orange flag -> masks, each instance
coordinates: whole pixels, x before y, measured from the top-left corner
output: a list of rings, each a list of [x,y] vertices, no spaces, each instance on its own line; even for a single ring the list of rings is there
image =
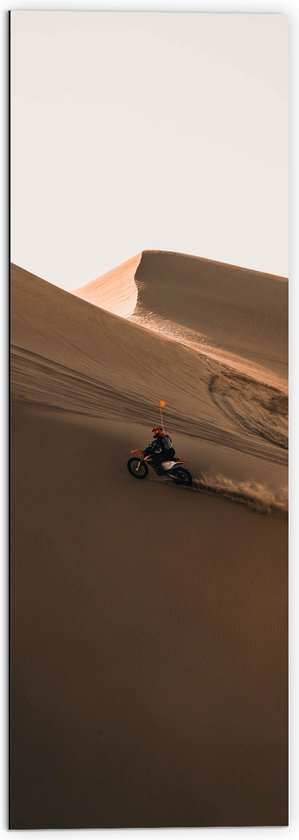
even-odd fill
[[[165,406],[166,404],[167,403],[163,400],[160,400],[160,404],[159,402],[161,408]]]

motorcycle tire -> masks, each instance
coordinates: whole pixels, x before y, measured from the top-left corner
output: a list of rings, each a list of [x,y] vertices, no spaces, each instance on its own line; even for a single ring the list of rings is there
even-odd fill
[[[148,474],[148,468],[145,462],[138,458],[130,458],[128,462],[127,461],[127,466],[128,470],[133,477],[139,479],[145,479]],[[137,467],[138,465],[141,465],[137,468]],[[135,469],[134,467],[135,464]]]
[[[192,486],[192,477],[188,470],[184,468],[180,467],[177,467],[172,470],[171,476],[175,482],[181,485],[190,486]]]

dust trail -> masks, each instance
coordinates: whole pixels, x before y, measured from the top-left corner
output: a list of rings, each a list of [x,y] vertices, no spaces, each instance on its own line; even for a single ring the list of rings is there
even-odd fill
[[[237,481],[226,477],[220,474],[215,476],[211,476],[206,474],[201,474],[200,478],[193,478],[193,489],[200,491],[222,496],[236,502],[247,505],[250,508],[260,513],[266,513],[269,515],[274,512],[278,512],[287,513],[288,507],[288,499],[287,488],[282,488],[280,492],[275,493],[268,488],[261,484],[249,481]]]

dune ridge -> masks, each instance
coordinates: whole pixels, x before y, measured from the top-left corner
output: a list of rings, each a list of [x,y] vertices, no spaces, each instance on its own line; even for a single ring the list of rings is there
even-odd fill
[[[73,294],[106,310],[123,317],[129,317],[134,311],[136,307],[138,292],[135,280],[135,276],[142,254],[140,253],[121,264],[117,268],[110,271],[79,288],[73,291]]]

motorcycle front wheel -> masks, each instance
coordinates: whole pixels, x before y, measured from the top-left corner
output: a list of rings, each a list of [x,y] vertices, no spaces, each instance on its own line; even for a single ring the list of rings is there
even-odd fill
[[[185,469],[180,467],[176,467],[178,468],[173,469],[171,473],[171,476],[178,484],[188,486],[192,486],[192,477],[188,470]]]
[[[130,458],[128,462],[127,461],[127,466],[128,470],[132,476],[138,479],[144,479],[148,474],[148,468],[146,463],[142,460],[138,458]]]

